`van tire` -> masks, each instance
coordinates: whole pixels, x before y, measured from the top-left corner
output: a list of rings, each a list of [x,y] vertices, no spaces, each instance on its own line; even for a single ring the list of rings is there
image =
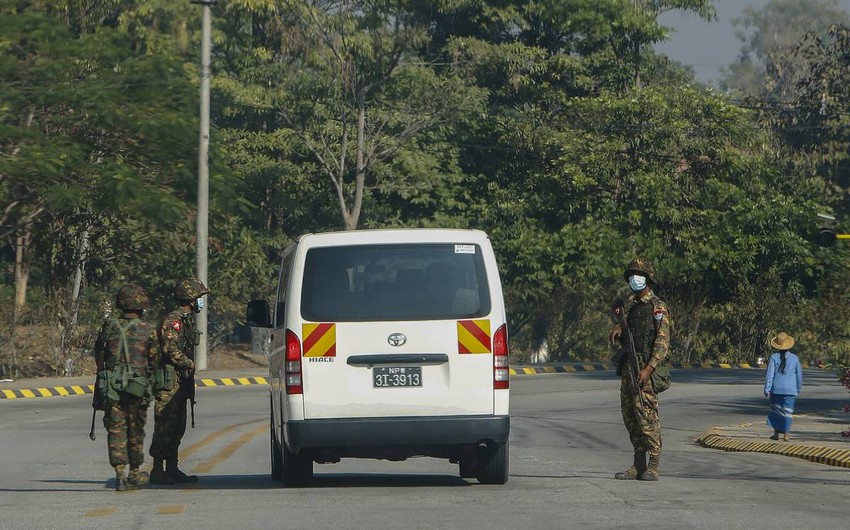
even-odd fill
[[[282,479],[282,456],[280,443],[278,442],[274,427],[273,414],[270,409],[270,442],[271,476],[272,480],[278,481]]]
[[[478,466],[477,481],[482,484],[504,484],[508,481],[509,459],[509,444],[506,440],[506,443],[489,445],[487,448],[480,452],[476,459]]]
[[[285,444],[281,444],[282,448],[282,480],[284,485],[288,487],[301,487],[306,486],[311,482],[313,475],[313,460],[304,454],[296,454],[288,450]]]

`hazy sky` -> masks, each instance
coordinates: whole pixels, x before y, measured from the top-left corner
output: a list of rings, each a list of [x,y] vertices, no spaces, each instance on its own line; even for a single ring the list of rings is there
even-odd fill
[[[695,16],[678,13],[667,13],[660,18],[661,23],[675,29],[669,41],[656,45],[656,51],[667,55],[672,59],[693,67],[698,79],[707,83],[720,77],[720,68],[733,63],[740,51],[742,42],[736,37],[731,23],[733,19],[740,17],[746,5],[750,5],[758,9],[767,4],[769,0],[715,0],[714,4],[717,12],[717,20],[710,23],[702,20]],[[850,13],[850,0],[838,0],[836,5]]]

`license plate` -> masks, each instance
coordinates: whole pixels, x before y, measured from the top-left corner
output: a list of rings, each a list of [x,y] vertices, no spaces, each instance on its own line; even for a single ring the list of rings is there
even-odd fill
[[[418,387],[422,387],[422,368],[419,366],[406,366],[402,367],[373,367],[373,386],[376,388]]]

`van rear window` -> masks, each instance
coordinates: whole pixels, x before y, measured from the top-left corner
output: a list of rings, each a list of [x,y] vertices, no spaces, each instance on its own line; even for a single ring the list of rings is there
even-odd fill
[[[330,322],[455,319],[479,317],[490,313],[491,303],[486,273],[481,248],[475,244],[422,243],[418,244],[365,245],[314,248],[307,251],[302,288],[301,310],[304,320]]]

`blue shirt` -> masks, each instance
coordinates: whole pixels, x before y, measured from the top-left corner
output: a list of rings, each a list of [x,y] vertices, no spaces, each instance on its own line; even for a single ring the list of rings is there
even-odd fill
[[[802,385],[802,372],[800,362],[797,356],[789,350],[786,354],[786,364],[784,373],[779,371],[779,366],[781,362],[781,356],[779,352],[773,353],[769,360],[765,379],[764,394],[796,395],[800,393]]]

